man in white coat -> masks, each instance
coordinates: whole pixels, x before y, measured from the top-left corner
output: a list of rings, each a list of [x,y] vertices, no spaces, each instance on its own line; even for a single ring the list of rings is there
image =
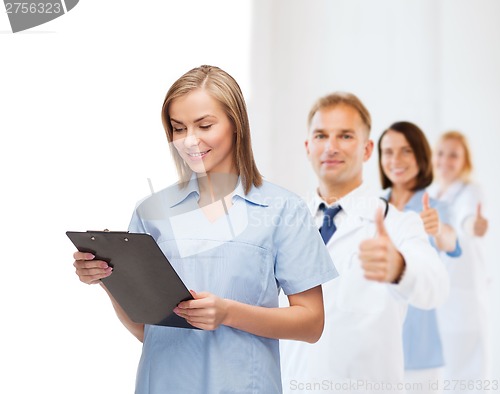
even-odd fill
[[[347,93],[335,93],[319,99],[311,109],[308,120],[309,129],[305,146],[307,155],[318,178],[319,185],[310,204],[310,208],[341,277],[323,285],[325,320],[323,335],[317,343],[309,344],[292,341],[281,341],[281,356],[283,387],[285,393],[342,392],[371,393],[404,392],[402,329],[408,304],[425,309],[434,308],[443,303],[448,295],[449,283],[446,271],[437,253],[430,244],[419,216],[412,212],[404,213],[380,199],[378,191],[370,191],[362,182],[363,163],[369,159],[373,150],[373,143],[370,139],[371,118],[369,113],[357,97]],[[422,382],[422,390],[427,385],[439,382]]]

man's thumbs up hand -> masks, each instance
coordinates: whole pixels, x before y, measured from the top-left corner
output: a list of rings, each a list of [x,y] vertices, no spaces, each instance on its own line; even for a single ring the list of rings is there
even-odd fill
[[[392,242],[385,227],[383,214],[380,208],[377,211],[375,220],[376,234],[374,238],[368,239],[361,242],[359,248],[359,258],[361,262],[365,278],[370,280],[393,283],[398,281],[403,271],[405,264],[402,256]]]
[[[377,236],[382,237],[388,237],[388,234],[385,227],[383,214],[381,209],[379,208],[376,213],[375,221],[376,227]]]

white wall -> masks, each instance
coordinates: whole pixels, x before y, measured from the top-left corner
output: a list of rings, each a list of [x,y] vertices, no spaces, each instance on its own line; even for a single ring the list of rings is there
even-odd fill
[[[472,2],[463,0],[457,1],[448,0],[442,3],[441,10],[442,19],[441,30],[442,53],[440,67],[440,85],[441,93],[439,130],[452,129],[459,129],[467,134],[472,151],[475,168],[475,178],[483,188],[491,229],[484,241],[485,253],[493,278],[493,285],[491,291],[493,327],[493,341],[492,345],[493,369],[495,378],[500,378],[500,282],[500,266],[497,248],[500,237],[500,187],[498,171],[498,151],[500,147],[500,119],[497,114],[500,103],[500,29],[499,19],[500,15],[500,1],[484,0]]]
[[[500,239],[500,214],[498,205],[500,190],[495,160],[500,143],[500,120],[497,115],[500,102],[500,2],[493,0],[468,1],[464,0],[381,0],[377,1],[303,0],[255,0],[254,4],[250,105],[255,149],[260,169],[267,178],[308,198],[316,187],[316,179],[305,156],[303,142],[305,138],[307,112],[316,98],[332,91],[345,90],[357,94],[373,115],[372,137],[376,141],[383,130],[396,120],[407,120],[417,123],[426,133],[433,144],[440,133],[450,128],[458,128],[468,135],[473,149],[476,180],[484,187],[491,230],[485,238],[485,254],[491,267],[494,279],[492,291],[494,332],[500,332],[500,267],[494,243]],[[365,182],[379,186],[375,153],[365,168]],[[494,334],[494,375],[500,378],[500,335]]]
[[[332,91],[341,90],[351,91],[359,96],[372,113],[374,139],[393,121],[406,118],[415,119],[425,130],[437,128],[439,120],[439,27],[440,4],[433,1],[359,1],[295,0],[292,8],[287,0],[254,1],[254,37],[252,48],[252,99],[250,104],[255,138],[262,141],[257,150],[263,157],[262,171],[271,179],[281,179],[292,189],[303,194],[316,183],[306,162],[302,143],[305,138],[307,112],[316,98]],[[310,178],[309,184],[304,183],[304,178]]]
[[[5,13],[0,10],[0,165],[2,189],[0,196],[2,210],[0,232],[1,253],[0,326],[1,393],[30,393],[85,394],[132,393],[141,346],[119,323],[105,294],[99,287],[82,285],[74,273],[72,255],[74,248],[64,233],[68,230],[104,229],[125,230],[136,202],[149,193],[147,178],[151,177],[156,190],[176,180],[175,171],[169,160],[167,143],[161,123],[160,111],[167,89],[182,73],[202,64],[216,64],[231,73],[240,83],[245,94],[249,88],[250,1],[149,1],[135,2],[119,0],[96,1],[82,0],[71,12],[47,24],[22,33],[12,34]]]

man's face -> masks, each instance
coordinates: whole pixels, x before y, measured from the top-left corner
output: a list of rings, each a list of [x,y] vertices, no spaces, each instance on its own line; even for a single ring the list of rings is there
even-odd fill
[[[369,159],[373,150],[373,143],[368,137],[368,130],[356,109],[343,104],[332,107],[324,108],[316,112],[312,119],[305,144],[307,155],[320,181],[330,187],[339,187],[338,193],[342,195],[347,193],[357,187],[362,182],[362,168],[363,162]]]

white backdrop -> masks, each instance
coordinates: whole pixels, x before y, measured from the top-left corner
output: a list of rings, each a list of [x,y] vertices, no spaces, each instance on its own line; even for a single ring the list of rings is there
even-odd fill
[[[11,34],[6,14],[0,12],[0,163],[2,182],[3,225],[0,230],[2,261],[0,360],[3,366],[0,388],[1,393],[132,393],[141,345],[121,326],[101,289],[79,283],[72,267],[73,246],[63,233],[67,230],[103,229],[120,230],[126,228],[135,202],[149,193],[148,176],[157,190],[176,179],[160,119],[161,103],[170,84],[185,71],[201,64],[217,64],[237,78],[249,103],[257,161],[266,177],[303,194],[315,183],[301,148],[307,111],[314,98],[335,88],[357,92],[374,115],[374,138],[392,121],[402,117],[417,122],[432,137],[447,127],[460,127],[471,136],[479,177],[489,199],[492,230],[487,240],[490,262],[495,263],[493,240],[499,238],[499,211],[492,203],[500,198],[492,162],[499,139],[496,107],[500,101],[498,3],[493,0],[465,1],[384,1],[380,2],[308,0],[170,1],[82,0],[68,15],[23,33]],[[375,157],[366,175],[376,183]],[[500,300],[497,283],[493,294]]]
[[[98,287],[81,284],[74,273],[71,258],[74,248],[64,232],[68,230],[104,229],[119,230],[126,229],[136,202],[149,193],[147,178],[151,178],[156,190],[175,181],[175,171],[169,160],[167,144],[160,118],[161,106],[168,87],[185,71],[202,64],[218,65],[233,75],[247,94],[249,87],[250,1],[170,1],[82,0],[71,12],[49,23],[21,33],[11,34],[6,14],[0,11],[0,149],[2,224],[0,231],[2,261],[0,358],[2,362],[0,393],[29,393],[86,394],[133,393],[136,370],[142,345],[122,327],[103,291]]]

